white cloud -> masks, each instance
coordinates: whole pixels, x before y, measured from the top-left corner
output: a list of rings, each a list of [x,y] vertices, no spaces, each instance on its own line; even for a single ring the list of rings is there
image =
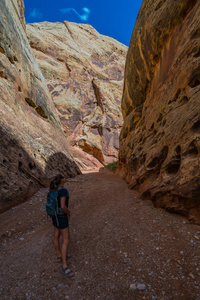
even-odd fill
[[[32,18],[37,18],[41,19],[42,17],[42,13],[37,9],[35,8],[30,12],[29,16]]]
[[[82,7],[83,12],[84,12],[83,14],[79,14],[74,8],[68,8],[60,9],[61,13],[65,14],[68,13],[74,12],[82,21],[87,21],[89,17],[90,12],[91,12],[89,8],[84,7],[83,9]]]

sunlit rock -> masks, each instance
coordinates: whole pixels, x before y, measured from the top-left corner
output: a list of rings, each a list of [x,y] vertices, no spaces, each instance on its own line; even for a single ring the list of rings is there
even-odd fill
[[[68,140],[73,147],[73,152],[77,161],[83,169],[100,166],[118,160],[119,136],[122,124],[121,103],[123,84],[125,60],[127,50],[126,46],[109,37],[101,35],[91,26],[87,24],[78,24],[65,21],[62,23],[52,23],[46,22],[30,24],[26,26],[29,41],[41,70],[47,82],[49,90],[59,114],[60,119]]]

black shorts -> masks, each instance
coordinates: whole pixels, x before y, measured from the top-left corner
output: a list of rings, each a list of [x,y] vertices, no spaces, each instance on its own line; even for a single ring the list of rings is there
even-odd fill
[[[64,229],[68,227],[69,226],[68,219],[67,215],[57,215],[58,225],[56,219],[55,215],[53,218],[52,216],[52,221],[54,226],[59,229]]]

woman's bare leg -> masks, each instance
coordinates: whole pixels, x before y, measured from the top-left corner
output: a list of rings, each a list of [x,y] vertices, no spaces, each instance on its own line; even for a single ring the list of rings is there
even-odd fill
[[[55,227],[54,228],[54,240],[53,238],[54,246],[56,251],[57,257],[61,257],[61,251],[59,241],[60,233],[60,229],[59,229]]]
[[[64,229],[60,229],[60,232],[62,236],[62,240],[61,253],[63,265],[63,268],[66,268],[67,266],[67,252],[69,241],[69,229],[68,227]]]

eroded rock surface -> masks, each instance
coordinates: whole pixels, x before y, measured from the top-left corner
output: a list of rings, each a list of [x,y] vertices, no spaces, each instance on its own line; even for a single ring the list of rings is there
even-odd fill
[[[0,103],[1,107],[0,114],[0,192],[0,211],[4,210],[28,198],[40,187],[45,185],[54,176],[59,172],[65,173],[66,177],[73,176],[80,172],[73,159],[68,149],[69,148],[65,138],[57,111],[53,103],[44,78],[35,59],[24,30],[23,1],[19,0],[7,1],[9,0],[1,0],[0,3],[0,37]]]
[[[112,162],[118,159],[119,137],[122,124],[121,103],[123,84],[125,58],[127,51],[127,47],[112,38],[101,35],[90,25],[72,23],[65,21],[62,23],[50,23],[46,22],[30,24],[26,25],[29,41],[41,70],[48,84],[49,89],[55,105],[59,113],[60,120],[70,143],[74,148],[74,155],[82,168],[88,168]]]
[[[152,199],[155,205],[188,216],[192,222],[200,224],[200,30],[200,4],[198,0],[162,1],[144,0],[133,32],[127,57],[125,73],[125,80],[122,107],[124,122],[120,138],[120,171],[131,187],[139,190],[144,199]]]

